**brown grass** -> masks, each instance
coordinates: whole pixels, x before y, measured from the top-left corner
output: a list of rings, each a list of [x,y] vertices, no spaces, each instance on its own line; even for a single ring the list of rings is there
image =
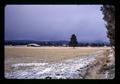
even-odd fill
[[[107,64],[108,62],[109,49],[106,49],[106,50],[105,49],[103,53],[101,53],[102,54],[96,57],[96,61],[95,61],[92,63],[94,65],[93,67],[89,69],[87,75],[86,75],[86,79],[103,79],[104,74],[102,72],[105,72],[104,67],[106,67]],[[95,65],[94,64],[95,64]]]
[[[7,46],[6,48],[5,46],[5,71],[8,71],[10,68],[11,64],[18,63],[24,63],[39,62],[47,62],[49,63],[60,62],[64,60],[73,58],[77,57],[86,56],[90,54],[91,53],[95,53],[93,52],[103,49],[107,49],[102,47],[100,48],[94,47],[96,48],[88,47],[77,47],[74,49],[71,47],[24,47],[26,46],[22,47],[14,47],[10,46],[12,47]]]

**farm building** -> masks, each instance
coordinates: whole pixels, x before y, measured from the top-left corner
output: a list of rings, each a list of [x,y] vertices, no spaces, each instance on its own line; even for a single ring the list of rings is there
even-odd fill
[[[27,45],[29,48],[29,46],[36,47],[40,47],[40,45],[33,43]]]

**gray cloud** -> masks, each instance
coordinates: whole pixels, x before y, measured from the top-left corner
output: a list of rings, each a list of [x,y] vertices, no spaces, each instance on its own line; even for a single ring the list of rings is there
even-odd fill
[[[5,8],[5,39],[8,40],[69,40],[70,36],[74,33],[77,35],[78,41],[94,41],[98,40],[103,41],[108,41],[108,39],[106,35],[106,29],[104,25],[104,22],[102,18],[103,16],[101,11],[100,10],[101,5],[7,5]]]

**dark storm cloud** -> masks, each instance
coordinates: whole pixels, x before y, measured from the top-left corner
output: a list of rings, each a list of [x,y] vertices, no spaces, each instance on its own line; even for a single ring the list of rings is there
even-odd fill
[[[100,10],[101,5],[7,5],[5,8],[5,39],[8,40],[69,40],[70,37],[73,33],[77,35],[78,41],[94,41],[98,40],[103,41],[108,41],[107,37],[106,36],[106,29],[104,25],[104,22],[102,18],[103,16],[101,11]]]

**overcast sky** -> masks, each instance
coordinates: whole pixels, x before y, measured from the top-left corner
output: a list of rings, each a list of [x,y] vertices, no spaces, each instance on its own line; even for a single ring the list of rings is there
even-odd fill
[[[108,39],[106,35],[105,21],[104,23],[102,12],[100,11],[100,7],[103,5],[7,5],[5,8],[5,40],[40,40],[38,41],[49,40],[55,41],[58,40],[67,40],[69,41],[71,35],[74,34],[77,36],[78,41],[107,41],[108,43]]]

